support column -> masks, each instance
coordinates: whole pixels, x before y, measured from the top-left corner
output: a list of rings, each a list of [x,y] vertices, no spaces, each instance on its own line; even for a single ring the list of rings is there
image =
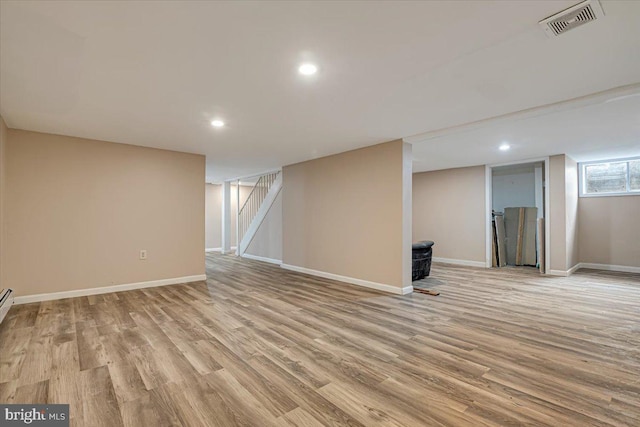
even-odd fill
[[[412,279],[412,211],[413,192],[412,187],[413,178],[412,171],[413,157],[411,144],[402,141],[402,237],[402,294],[413,292]]]
[[[240,223],[239,219],[240,217],[239,215],[241,207],[240,204],[240,180],[238,179],[236,183],[236,212],[237,212],[235,236],[236,236],[236,255],[240,255],[239,248],[240,250],[240,236],[239,231]]]
[[[231,197],[230,190],[231,192],[230,182],[225,181],[222,186],[222,227],[221,252],[224,254],[231,252]]]

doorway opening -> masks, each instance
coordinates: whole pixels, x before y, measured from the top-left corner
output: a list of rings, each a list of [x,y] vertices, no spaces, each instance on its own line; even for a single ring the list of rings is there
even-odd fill
[[[508,164],[490,165],[486,167],[486,194],[487,230],[486,267],[493,268],[512,266],[537,268],[541,273],[545,273],[549,264],[549,253],[546,243],[548,239],[548,158],[543,158]]]

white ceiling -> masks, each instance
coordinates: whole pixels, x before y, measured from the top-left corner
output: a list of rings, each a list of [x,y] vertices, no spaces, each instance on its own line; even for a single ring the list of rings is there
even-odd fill
[[[640,77],[640,2],[602,1],[606,17],[553,39],[547,38],[536,22],[577,2],[573,1],[465,2],[33,2],[0,2],[0,112],[11,127],[198,153],[207,155],[207,180],[214,181],[257,172],[316,157],[523,110],[638,82]],[[502,130],[484,127],[486,142],[454,132],[438,141],[433,138],[415,145],[417,170],[486,163],[482,146],[494,156],[493,142]],[[510,127],[516,158],[537,152],[527,146],[545,144],[562,153],[565,139],[546,140],[556,132],[529,134],[540,127],[530,123],[526,130]],[[611,147],[637,143],[638,123],[624,106],[637,109],[637,99],[608,103],[616,109],[605,126],[633,125],[622,132],[624,141],[610,139]],[[297,75],[296,68],[301,61],[315,61],[320,69],[312,78]],[[229,126],[216,130],[208,124],[213,117],[223,118]],[[558,119],[544,125],[566,128],[565,120]],[[603,111],[588,115],[591,129],[600,130],[591,120]],[[565,150],[582,151],[578,140]]]
[[[545,107],[504,118],[496,118],[477,124],[458,127],[409,138],[413,142],[414,172],[487,164],[500,164],[529,159],[535,159],[551,155],[566,154],[578,161],[585,161],[640,156],[640,85],[634,85],[624,90],[606,92],[584,100],[567,102],[566,105]],[[506,152],[498,149],[504,142],[512,147]]]

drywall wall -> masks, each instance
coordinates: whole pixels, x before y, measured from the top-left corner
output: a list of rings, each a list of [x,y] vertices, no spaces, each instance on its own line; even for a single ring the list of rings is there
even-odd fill
[[[205,184],[205,249],[221,249],[221,220],[222,198],[221,184]],[[232,215],[232,220],[235,220],[236,215]],[[232,233],[232,239],[236,236]],[[233,245],[235,245],[235,241],[233,241]]]
[[[221,246],[222,222],[222,184],[206,184],[205,189],[205,248],[209,250],[220,250]],[[237,208],[237,189],[236,185],[231,185],[231,246],[236,247],[236,230]],[[240,185],[240,204],[242,205],[247,198],[252,188],[251,186]]]
[[[413,216],[413,146],[403,142],[402,147],[403,152],[402,157],[403,164],[402,167],[402,247],[403,283],[405,287],[412,283],[412,253],[411,242],[412,244]]]
[[[272,260],[281,261],[282,257],[282,190],[281,190],[268,212],[247,249],[245,253],[251,255],[267,258]]]
[[[509,168],[494,168],[492,171],[492,209],[498,212],[504,212],[504,208],[509,207],[536,207],[535,192],[535,174],[533,165],[524,165],[524,166]]]
[[[578,264],[579,243],[578,226],[579,217],[578,208],[578,170],[576,161],[565,155],[550,156],[549,187],[549,206],[550,216],[549,220],[550,232],[550,241],[547,247],[550,252],[550,267],[551,273],[567,272]]]
[[[579,199],[578,194],[579,189],[578,182],[578,166],[577,162],[568,156],[565,156],[565,209],[566,233],[566,263],[567,269],[571,269],[579,263],[579,243],[578,220],[579,211],[578,210],[578,203]]]
[[[565,179],[565,155],[550,156],[549,163],[549,216],[550,240],[547,246],[550,256],[550,263],[549,270],[562,271],[567,271],[567,248],[566,244],[567,240],[566,226]]]
[[[637,215],[640,211],[640,196],[636,195],[628,196],[585,197],[579,198],[579,225],[578,229],[579,249],[579,260],[583,263],[591,263],[620,266],[640,267],[640,222]]]
[[[433,257],[485,263],[485,166],[470,167],[451,169],[413,174],[413,241],[426,240],[434,240]]]
[[[7,142],[5,216],[6,238],[4,260],[4,283],[15,289],[18,296],[57,292],[199,275],[205,274],[203,246],[205,231],[205,156],[10,129]],[[138,252],[147,249],[148,260],[140,260]]]
[[[410,274],[411,265],[405,251],[410,250],[410,207],[406,207],[408,197],[404,191],[407,179],[406,173],[412,164],[403,158],[410,155],[410,148],[400,140],[377,145],[292,165],[283,168],[282,212],[283,220],[283,264],[385,285],[395,293],[411,285]]]
[[[6,162],[6,147],[8,130],[2,117],[0,115],[0,289],[5,288],[4,277],[4,260],[5,248],[4,250],[5,237],[4,220],[5,202]]]

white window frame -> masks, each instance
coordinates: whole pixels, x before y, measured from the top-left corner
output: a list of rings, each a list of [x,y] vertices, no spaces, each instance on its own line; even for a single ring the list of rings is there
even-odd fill
[[[632,191],[630,188],[630,169],[627,164],[626,191],[622,192],[598,193],[585,193],[585,166],[597,164],[609,163],[626,162],[640,160],[640,156],[635,157],[620,158],[583,162],[579,162],[579,197],[599,197],[622,196],[640,196],[640,190],[636,190]]]

